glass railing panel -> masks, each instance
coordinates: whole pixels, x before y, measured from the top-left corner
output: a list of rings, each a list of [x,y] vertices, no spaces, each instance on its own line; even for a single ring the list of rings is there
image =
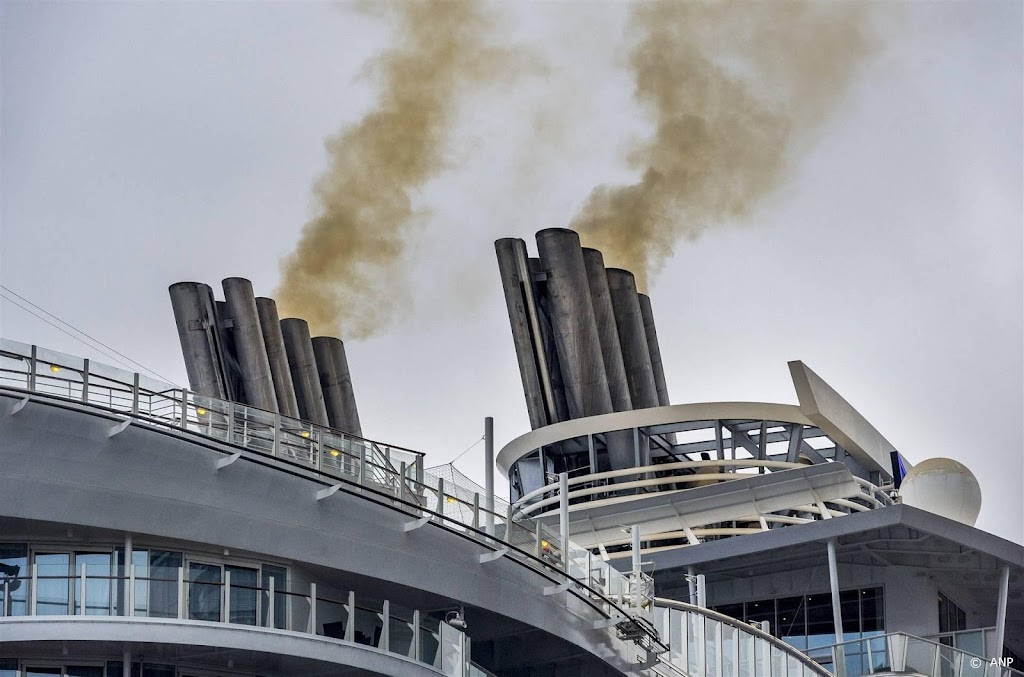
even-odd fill
[[[336,639],[345,639],[348,628],[349,616],[347,601],[318,597],[316,604],[316,612],[317,626],[315,634]],[[357,611],[358,622],[354,633],[354,638],[358,643],[375,646],[381,635],[380,621],[372,611],[367,610]],[[357,625],[361,620],[362,629]]]
[[[780,677],[786,675],[787,673],[786,663],[787,657],[786,653],[780,648],[772,644],[771,649],[771,662],[769,674],[773,677]]]
[[[864,640],[863,644],[866,654],[866,664],[868,675],[872,672],[884,669],[892,665],[891,658],[889,652],[889,646],[884,635],[880,635]]]
[[[465,635],[446,623],[441,623],[440,628],[440,648],[439,652],[440,666],[435,659],[435,667],[439,667],[442,673],[448,677],[464,677],[466,661],[465,648]]]
[[[440,666],[441,655],[439,651],[440,643],[439,628],[440,626],[438,620],[428,619],[423,623],[419,629],[420,637],[420,642],[421,662],[438,667]]]
[[[911,637],[906,637],[906,657],[905,662],[906,668],[916,670],[925,674],[932,674],[935,669],[937,646],[930,642]]]
[[[738,632],[735,627],[721,622],[721,637],[722,641],[720,649],[722,656],[723,676],[732,677],[738,673]]]
[[[959,650],[978,656],[986,656],[984,630],[958,632],[954,637],[954,647]]]
[[[686,616],[687,638],[687,670],[693,675],[703,676],[705,663],[704,630],[704,618],[700,615],[684,612]]]
[[[754,674],[758,677],[767,676],[771,674],[771,644],[767,641],[758,637],[755,640],[755,664]]]
[[[739,662],[737,674],[741,677],[757,677],[755,657],[755,638],[752,634],[740,633],[738,638],[739,650]]]
[[[971,657],[964,653],[959,653],[958,660],[956,661],[959,666],[959,672],[955,677],[990,677],[988,674],[989,661],[977,659],[971,660]]]
[[[721,634],[721,623],[710,618],[704,618],[704,634],[705,674],[709,677],[722,677]]]
[[[389,652],[412,658],[414,633],[413,628],[414,611],[390,603],[389,618]]]
[[[85,615],[111,615],[114,609],[115,599],[115,590],[111,575],[111,564],[109,560],[109,555],[106,555],[108,562],[78,562],[78,569],[79,573],[78,578],[74,583],[75,595],[75,604],[73,613],[78,614],[82,613],[82,587],[84,583]],[[85,575],[84,580],[81,575],[84,566]]]
[[[254,451],[267,454],[272,454],[274,446],[274,433],[275,417],[273,413],[239,404],[235,404],[234,431],[234,443]]]

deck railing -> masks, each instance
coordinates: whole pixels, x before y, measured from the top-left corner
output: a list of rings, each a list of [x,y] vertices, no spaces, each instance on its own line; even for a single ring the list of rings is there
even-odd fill
[[[644,629],[643,646],[655,651],[662,649],[648,617],[646,597],[636,606],[630,581],[609,564],[570,542],[568,553],[562,553],[562,537],[554,530],[517,513],[511,505],[503,513],[486,511],[480,495],[441,478],[428,485],[421,452],[373,441],[237,403],[212,398],[111,367],[38,347],[0,339],[0,385],[98,407],[121,417],[123,426],[136,422],[153,425],[173,433],[196,435],[315,472],[327,486],[316,495],[319,501],[338,491],[351,492],[412,517],[404,527],[408,531],[432,523],[484,545],[489,552],[481,556],[481,563],[505,557],[534,570],[554,584],[545,588],[546,595],[557,589],[577,597],[606,620],[637,624]],[[221,462],[235,461],[228,455]],[[573,613],[583,613],[573,605]]]
[[[15,623],[22,617],[42,616],[53,617],[110,616],[171,619],[225,623],[289,631],[364,645],[430,665],[448,677],[470,676],[469,641],[463,633],[436,616],[400,606],[389,601],[358,603],[355,590],[340,597],[319,594],[315,582],[302,591],[277,588],[272,577],[262,586],[231,581],[231,571],[225,571],[221,580],[195,580],[184,567],[168,568],[159,575],[139,576],[133,563],[128,568],[128,575],[111,575],[109,566],[98,572],[87,566],[76,565],[77,575],[67,576],[67,566],[31,564],[30,571],[4,577],[0,592],[0,633],[4,623]]]
[[[832,677],[832,673],[802,653],[769,634],[731,617],[704,608],[656,597],[654,611],[654,623],[670,650],[661,657],[660,675],[684,675],[688,677]]]
[[[902,633],[891,633],[874,637],[851,640],[825,648],[825,654],[820,661],[836,666],[836,674],[847,677],[865,677],[876,674],[920,674],[932,677],[1024,677],[1024,673],[1006,664],[1006,659],[985,658],[938,642]]]

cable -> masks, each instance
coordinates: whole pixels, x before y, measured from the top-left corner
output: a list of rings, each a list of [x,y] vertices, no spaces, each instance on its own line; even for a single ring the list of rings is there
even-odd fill
[[[136,361],[53,314],[23,296],[1,284],[0,289],[5,291],[21,300],[88,339],[94,343],[123,358],[132,364],[168,383],[176,385],[173,381]],[[131,370],[131,366],[113,355],[85,341],[29,309],[0,292],[0,296],[25,311],[83,344],[97,350],[114,361]]]
[[[479,439],[474,442],[461,454],[448,462],[454,466],[456,461],[457,461],[469,453],[469,451],[478,445],[487,435],[481,435]]]

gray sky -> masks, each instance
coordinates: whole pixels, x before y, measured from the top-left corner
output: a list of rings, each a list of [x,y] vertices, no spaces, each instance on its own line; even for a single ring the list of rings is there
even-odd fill
[[[1022,2],[889,3],[884,43],[787,183],[751,218],[681,244],[651,289],[672,401],[749,400],[795,402],[786,361],[803,359],[869,418],[912,462],[943,455],[965,462],[980,480],[985,497],[979,527],[1024,543],[1024,210]],[[249,277],[260,295],[272,293],[281,260],[316,207],[309,188],[326,163],[323,140],[370,109],[375,89],[360,72],[367,59],[388,45],[388,30],[377,21],[325,3],[5,3],[2,7],[2,106],[0,274],[1,283],[179,384],[186,381],[166,289],[174,281]],[[619,4],[507,4],[506,31],[544,56],[549,70],[482,92],[464,105],[449,151],[449,169],[415,196],[424,216],[409,238],[414,307],[381,336],[347,344],[364,430],[370,437],[427,451],[430,465],[450,460],[481,436],[483,416],[494,415],[499,447],[529,428],[491,242],[501,236],[531,237],[539,228],[566,225],[595,184],[633,180],[622,157],[629,141],[650,130],[634,100],[621,42],[627,9]],[[111,362],[6,302],[0,302],[0,336]],[[470,476],[483,478],[479,446],[457,463]]]

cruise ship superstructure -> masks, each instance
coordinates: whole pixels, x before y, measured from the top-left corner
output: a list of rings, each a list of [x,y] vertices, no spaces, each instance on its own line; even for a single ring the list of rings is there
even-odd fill
[[[802,361],[789,364],[799,404],[737,402],[670,404],[650,299],[638,293],[628,271],[605,270],[599,251],[581,249],[575,232],[558,229],[538,233],[538,256],[530,257],[522,240],[498,240],[497,257],[532,428],[495,453],[489,425],[485,456],[509,481],[512,503],[494,497],[493,475],[480,487],[450,466],[430,467],[423,454],[363,436],[344,346],[336,337],[312,337],[301,318],[279,319],[276,306],[239,277],[224,280],[224,302],[202,282],[171,285],[171,300],[190,382],[186,388],[16,341],[0,342],[0,677],[49,675],[171,677],[344,675],[549,677],[639,675],[739,677],[900,675],[1018,677],[1024,649],[1024,548],[973,527],[981,492],[968,469],[940,458],[910,466],[889,441]]]

